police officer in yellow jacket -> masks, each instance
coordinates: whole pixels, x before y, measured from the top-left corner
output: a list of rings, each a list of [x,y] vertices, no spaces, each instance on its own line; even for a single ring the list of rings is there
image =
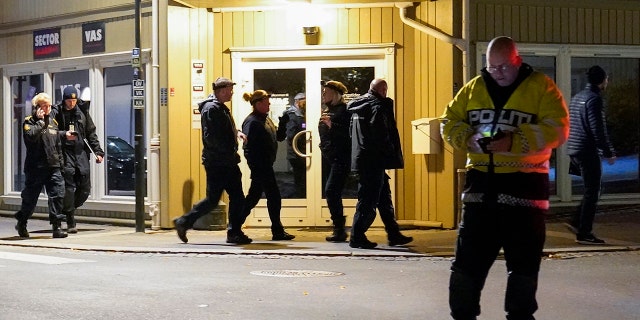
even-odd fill
[[[467,151],[467,173],[462,197],[463,205],[462,221],[459,227],[455,258],[452,264],[449,289],[451,314],[454,319],[475,319],[480,313],[480,294],[491,266],[502,248],[505,256],[508,274],[505,302],[506,319],[534,319],[533,314],[538,308],[536,298],[537,282],[545,236],[544,216],[549,206],[549,160],[553,150],[566,141],[569,129],[567,108],[560,92],[551,79],[522,62],[514,41],[508,37],[498,37],[490,41],[487,51],[486,65],[481,74],[466,84],[448,105],[442,117],[443,138],[455,148]]]

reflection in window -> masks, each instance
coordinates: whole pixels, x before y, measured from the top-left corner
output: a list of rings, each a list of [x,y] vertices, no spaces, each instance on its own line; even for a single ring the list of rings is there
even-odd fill
[[[278,149],[276,159],[273,166],[279,188],[283,199],[306,199],[306,160],[295,153],[293,149],[293,139],[297,133],[306,129],[306,102],[298,101],[294,99],[299,93],[305,94],[306,78],[305,69],[255,69],[254,74],[255,90],[262,89],[272,94],[270,101],[270,116],[274,123],[286,136],[278,144]],[[305,138],[310,135],[305,136],[299,136],[295,142],[298,149],[301,153],[307,153]]]
[[[104,68],[104,80],[105,134],[107,138],[106,157],[106,194],[111,195],[134,195],[135,185],[135,163],[134,137],[135,128],[134,115],[131,105],[131,98],[133,74],[130,66]]]
[[[571,62],[571,96],[575,95],[587,85],[586,72],[591,66],[598,65],[607,71],[609,78],[609,83],[603,94],[608,132],[612,143],[617,153],[617,159],[614,165],[609,165],[606,160],[602,162],[603,175],[602,180],[602,193],[636,193],[640,191],[640,181],[638,173],[639,131],[638,122],[640,118],[640,59],[622,58],[584,58],[574,57]],[[579,195],[583,193],[582,179],[578,177],[572,177],[572,194]]]
[[[12,147],[11,158],[11,166],[12,176],[11,191],[21,191],[24,187],[24,174],[23,169],[26,152],[26,148],[24,144],[22,130],[22,124],[25,117],[29,116],[32,112],[31,99],[38,93],[43,92],[44,82],[44,77],[41,73],[40,75],[20,76],[10,78],[12,96],[13,114],[11,126]]]

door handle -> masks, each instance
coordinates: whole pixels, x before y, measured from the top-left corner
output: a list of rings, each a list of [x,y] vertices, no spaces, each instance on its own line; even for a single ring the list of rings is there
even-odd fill
[[[306,137],[306,132],[311,133],[311,131],[309,130],[305,130],[298,132],[292,139],[291,144],[292,142],[292,148],[294,152],[295,153],[299,156],[304,158],[311,157],[311,154],[305,154],[301,152],[298,148],[297,143],[297,139],[298,139],[302,136]]]

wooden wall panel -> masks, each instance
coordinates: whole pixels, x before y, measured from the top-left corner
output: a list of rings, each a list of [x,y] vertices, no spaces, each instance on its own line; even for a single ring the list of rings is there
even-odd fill
[[[473,31],[471,40],[487,41],[498,35],[508,35],[520,42],[539,43],[596,44],[627,45],[636,45],[640,44],[639,28],[640,24],[640,7],[633,1],[609,1],[605,4],[601,1],[587,0],[576,2],[522,0],[518,1],[496,0],[479,0],[472,3],[472,17],[477,27]],[[507,16],[505,12],[510,12],[512,16]]]

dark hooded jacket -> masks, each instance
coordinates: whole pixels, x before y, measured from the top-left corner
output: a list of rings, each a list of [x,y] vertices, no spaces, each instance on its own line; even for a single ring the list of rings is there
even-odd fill
[[[61,137],[63,133],[58,131],[57,121],[47,116],[43,119],[38,119],[34,114],[25,118],[23,124],[23,135],[26,148],[26,153],[24,170],[25,174],[45,168],[53,168],[62,169],[64,163],[61,142]]]
[[[319,144],[323,157],[329,161],[347,165],[351,162],[351,143],[349,135],[350,118],[351,114],[348,112],[344,103],[340,103],[334,106],[325,106],[325,110],[330,116],[332,126],[330,128],[322,122],[320,122],[318,127],[320,138],[320,144]]]
[[[569,109],[570,113],[570,132],[567,145],[567,152],[571,156],[598,154],[606,158],[610,158],[615,156],[615,151],[609,139],[606,125],[604,104],[601,96],[599,87],[595,85],[589,84],[586,87],[572,98]]]
[[[238,148],[237,132],[234,121],[228,108],[225,104],[217,100],[214,95],[210,95],[207,99],[198,104],[201,116],[202,142],[203,142],[202,161],[203,165],[208,166],[218,166],[231,167],[237,165],[240,161],[240,157],[237,152]]]
[[[78,98],[76,107],[67,111],[64,101],[52,108],[51,115],[57,122],[63,137],[66,137],[66,132],[71,124],[75,126],[74,130],[77,134],[76,140],[68,140],[65,138],[62,140],[65,165],[66,171],[71,171],[78,169],[82,175],[88,175],[90,171],[89,161],[91,152],[92,151],[97,155],[104,157],[105,153],[101,147],[96,132],[96,127],[90,116],[81,110],[81,106],[84,102]]]
[[[398,169],[404,167],[400,138],[395,119],[393,107],[393,100],[387,97],[383,97],[373,90],[349,102],[346,109],[352,114],[350,126],[351,140],[351,170],[359,170],[369,168]]]

